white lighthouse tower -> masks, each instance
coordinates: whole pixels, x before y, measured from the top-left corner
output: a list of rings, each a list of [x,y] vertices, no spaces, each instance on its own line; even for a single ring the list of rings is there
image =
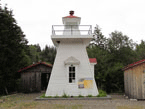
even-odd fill
[[[57,52],[51,75],[47,89],[45,96],[61,96],[65,94],[71,96],[78,96],[80,95],[85,96],[90,95],[94,96],[98,95],[98,90],[95,82],[94,75],[94,65],[97,64],[95,59],[94,58],[89,60],[86,49],[86,47],[90,42],[93,37],[91,31],[92,33],[91,26],[89,25],[80,25],[80,22],[81,18],[73,15],[75,11],[70,11],[70,16],[63,17],[62,20],[64,25],[60,26],[61,25],[53,25],[52,31],[52,35],[51,37],[54,44],[57,48]]]

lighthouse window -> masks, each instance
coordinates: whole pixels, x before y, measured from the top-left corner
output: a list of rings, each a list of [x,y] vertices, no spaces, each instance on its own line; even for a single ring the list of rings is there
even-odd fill
[[[69,83],[74,83],[75,81],[75,67],[74,66],[70,66],[69,69]]]

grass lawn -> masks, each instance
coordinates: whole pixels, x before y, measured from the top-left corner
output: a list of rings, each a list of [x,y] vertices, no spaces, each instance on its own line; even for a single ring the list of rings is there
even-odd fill
[[[16,95],[12,95],[0,97],[0,101],[4,101],[1,103],[0,104],[0,109],[82,109],[82,105],[74,105],[66,104],[68,105],[60,104],[55,104],[47,103],[47,101],[42,102],[36,101],[34,100],[36,96],[37,98],[38,94],[14,94]]]
[[[142,106],[137,105],[133,106],[118,106],[117,109],[145,109],[145,106]]]

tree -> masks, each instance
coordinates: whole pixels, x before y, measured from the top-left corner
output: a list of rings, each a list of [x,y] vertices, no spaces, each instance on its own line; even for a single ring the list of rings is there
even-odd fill
[[[20,78],[19,77],[19,73],[18,75],[17,72],[21,67],[26,65],[27,63],[28,62],[23,62],[26,57],[25,52],[27,48],[27,44],[28,42],[25,38],[25,36],[22,31],[20,27],[18,26],[16,21],[14,18],[11,10],[8,10],[6,6],[3,9],[1,5],[0,6],[0,89],[5,89],[6,94],[8,94],[8,91],[14,91],[16,86],[16,79]]]
[[[39,44],[36,44],[32,45],[32,44],[28,46],[28,50],[26,54],[27,55],[29,59],[26,60],[29,61],[30,64],[36,63],[40,61],[42,61],[52,64],[54,63],[55,55],[56,55],[56,51],[55,47],[51,46],[48,47],[46,44],[45,48],[41,51],[40,45],[39,47]]]
[[[41,49],[39,45],[39,44],[35,45],[29,45],[29,53],[28,54],[31,60],[31,64],[34,63],[36,63],[40,61],[40,57]]]
[[[87,48],[87,51],[90,58],[96,58],[98,63],[95,67],[95,77],[98,88],[101,89],[105,90],[108,92],[113,92],[124,91],[124,81],[122,68],[128,64],[129,64],[135,61],[136,54],[134,49],[136,44],[130,39],[125,35],[122,34],[122,32],[115,31],[111,33],[109,38],[104,37],[99,26],[97,25],[95,28],[94,33],[94,37],[91,43]]]
[[[140,60],[145,59],[145,41],[141,40],[141,43],[136,45],[136,51],[135,49],[137,57],[138,62]]]
[[[110,38],[108,38],[108,46],[107,44],[108,48],[107,46],[109,52],[113,55],[113,62],[120,62],[124,64],[122,65],[127,65],[135,61],[135,53],[134,49],[136,45],[136,43],[134,43],[132,39],[129,39],[129,37],[125,35],[122,34],[122,32],[116,31],[115,31],[110,34]]]
[[[107,46],[107,38],[105,37],[104,36],[101,31],[100,27],[97,24],[94,31],[94,37],[92,41],[88,47],[87,46],[87,50],[89,58],[95,58],[97,59],[97,63],[98,63],[95,67],[95,77],[97,84],[98,88],[100,89],[104,89],[107,87],[105,86],[106,78],[107,74],[106,69],[108,65],[107,64],[108,58],[110,54],[109,53],[106,49],[108,48],[106,48]]]
[[[93,35],[94,33],[92,41],[90,44],[91,45],[97,45],[97,46],[105,49],[107,46],[107,38],[105,37],[104,36],[101,31],[101,27],[100,29],[99,25],[96,25],[95,30],[94,28],[94,32]]]
[[[55,55],[56,57],[56,48],[52,46],[49,46],[49,47],[46,45],[44,50],[42,50],[41,55],[41,60],[52,64],[54,63]]]
[[[107,63],[108,64],[107,60],[108,61],[109,54],[110,55],[107,51],[107,50],[104,49],[99,47],[98,45],[93,45],[95,46],[91,46],[87,47],[87,50],[89,58],[96,58],[97,60],[97,65],[95,67],[95,77],[97,85],[99,89],[105,89],[105,85],[104,83],[106,82],[106,78],[107,74],[106,69],[108,67]]]

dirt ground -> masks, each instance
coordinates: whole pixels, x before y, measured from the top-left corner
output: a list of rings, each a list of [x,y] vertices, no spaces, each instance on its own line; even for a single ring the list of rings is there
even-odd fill
[[[20,93],[16,94],[7,96],[0,97],[0,109],[145,109],[145,101],[132,101],[128,99],[124,98],[124,96],[122,95],[115,94],[111,95],[112,99],[113,100],[51,100],[39,101],[35,101],[35,98],[43,94],[41,93],[37,93],[27,94]]]

